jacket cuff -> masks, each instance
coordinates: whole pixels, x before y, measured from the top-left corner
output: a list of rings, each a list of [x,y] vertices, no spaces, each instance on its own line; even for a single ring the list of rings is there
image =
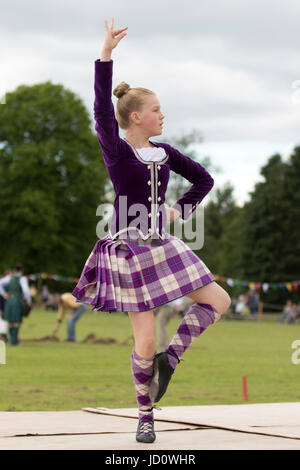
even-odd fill
[[[113,59],[111,59],[108,61],[101,61],[101,59],[99,58],[94,60],[95,64],[101,64],[99,63],[104,64],[106,64],[113,63]]]

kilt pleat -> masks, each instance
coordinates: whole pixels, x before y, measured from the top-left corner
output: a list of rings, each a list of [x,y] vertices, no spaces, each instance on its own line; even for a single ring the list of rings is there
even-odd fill
[[[97,241],[85,264],[78,282],[72,293],[78,302],[87,303],[96,311],[116,312],[143,311],[155,308],[187,294],[215,280],[214,276],[203,262],[182,240],[170,234],[166,234],[166,240],[152,239],[144,240],[140,238],[134,239],[130,236],[112,240],[109,235]]]
[[[23,305],[22,299],[17,298],[12,295],[6,300],[5,307],[3,315],[3,319],[11,323],[21,323],[22,321]]]

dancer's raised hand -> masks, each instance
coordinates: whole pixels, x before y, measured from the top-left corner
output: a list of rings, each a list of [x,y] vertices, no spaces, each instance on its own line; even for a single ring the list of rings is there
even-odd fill
[[[112,18],[110,26],[108,26],[107,20],[104,21],[106,33],[103,49],[107,51],[112,51],[117,45],[120,41],[127,33],[123,32],[129,27],[125,27],[120,29],[114,30],[114,18]]]

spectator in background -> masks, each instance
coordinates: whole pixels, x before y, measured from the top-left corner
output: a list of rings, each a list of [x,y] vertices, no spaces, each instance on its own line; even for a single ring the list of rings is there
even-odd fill
[[[76,323],[79,319],[85,312],[87,308],[87,305],[82,303],[76,302],[76,298],[72,294],[67,292],[61,295],[60,298],[58,311],[57,318],[57,323],[53,331],[53,335],[56,334],[61,324],[66,311],[66,310],[71,309],[71,313],[67,319],[67,337],[66,341],[75,342],[75,327]]]
[[[30,285],[29,290],[31,298],[32,298],[32,302],[34,303],[36,298],[37,293],[37,289],[34,283],[33,283],[31,284]]]
[[[238,314],[242,316],[247,315],[250,313],[250,310],[248,306],[247,305],[247,298],[249,298],[245,295],[241,295],[238,297],[238,301],[235,308],[236,314]]]
[[[236,314],[236,307],[238,302],[237,298],[232,298],[231,307],[230,305],[231,312],[233,315]]]
[[[6,300],[1,294],[0,296],[0,324],[1,322],[0,329],[0,339],[2,339],[6,344],[8,341],[8,323],[7,321],[3,319],[4,312]],[[3,277],[7,276],[12,274],[12,270],[6,270]],[[6,290],[4,287],[4,292],[6,292]]]
[[[298,316],[299,312],[299,308],[297,304],[296,303],[292,303],[291,307],[290,312],[287,317],[287,323],[289,324],[294,323],[296,319]]]
[[[249,308],[252,315],[254,315],[258,313],[259,301],[259,295],[255,290],[251,290],[248,295],[248,300],[247,298],[246,304]]]
[[[42,301],[45,305],[47,303],[49,296],[49,291],[47,286],[45,285],[43,285],[42,288]]]
[[[11,345],[18,345],[19,343],[18,335],[24,309],[23,298],[31,308],[32,302],[29,290],[29,286],[27,278],[23,274],[23,267],[21,263],[15,266],[12,274],[3,277],[0,281],[0,293],[6,300],[3,317],[4,320],[8,321],[9,325],[9,332]],[[6,287],[7,292],[4,291]]]
[[[60,302],[60,294],[54,293],[50,293],[48,299],[46,302],[44,306],[47,311],[52,310],[58,310]]]
[[[289,324],[292,313],[292,305],[293,305],[291,300],[289,298],[286,302],[286,304],[281,314],[280,313],[279,322],[283,323],[286,319],[287,320],[287,324],[288,322]]]

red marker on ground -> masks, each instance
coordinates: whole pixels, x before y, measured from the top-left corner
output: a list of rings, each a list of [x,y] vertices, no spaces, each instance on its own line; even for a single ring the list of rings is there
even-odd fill
[[[243,389],[244,401],[248,401],[247,385],[247,380],[246,376],[244,376],[242,377],[243,385]]]

